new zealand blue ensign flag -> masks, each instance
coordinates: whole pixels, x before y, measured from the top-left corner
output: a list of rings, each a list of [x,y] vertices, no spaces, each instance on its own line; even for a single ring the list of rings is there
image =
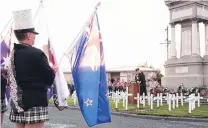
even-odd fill
[[[72,69],[72,73],[76,91],[80,108],[81,111],[85,120],[90,127],[99,124],[104,123],[111,122],[111,116],[108,97],[107,93],[107,84],[105,68],[104,57],[103,45],[101,39],[100,27],[96,10],[97,10],[97,6],[96,9],[91,18],[91,19],[86,27],[86,28],[82,33],[79,39],[74,46],[74,51],[70,52],[72,53],[71,59]]]

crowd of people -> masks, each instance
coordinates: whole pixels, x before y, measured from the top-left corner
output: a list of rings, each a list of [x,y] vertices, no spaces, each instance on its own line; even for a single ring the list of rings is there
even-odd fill
[[[128,82],[125,82],[122,78],[121,82],[119,78],[116,79],[112,78],[110,79],[109,77],[108,82],[108,88],[109,92],[124,91],[126,91],[127,83]]]
[[[126,87],[127,87],[129,83],[123,79],[121,81],[120,78],[108,78],[107,81],[108,91],[111,92],[121,91],[125,92],[126,91]],[[155,78],[151,78],[151,79],[146,80],[142,83],[144,87],[145,86],[147,88],[147,92],[150,92],[150,90],[156,88],[156,87],[160,87],[160,85],[156,79]],[[68,88],[70,92],[70,95],[72,95],[75,90],[75,88],[73,82],[68,82]],[[146,91],[144,88],[144,92]],[[143,83],[145,82],[146,84]]]
[[[123,80],[124,79],[120,80],[119,78],[115,79],[113,78],[109,78],[108,81],[108,88],[109,92],[123,91],[124,92],[126,91],[126,87],[127,87],[129,83]],[[153,78],[146,80],[145,81],[145,85],[143,81],[142,85],[143,84],[142,86],[144,86],[142,92],[147,92],[145,91],[149,92],[153,89],[157,88],[155,87],[160,87],[160,85],[158,81]]]

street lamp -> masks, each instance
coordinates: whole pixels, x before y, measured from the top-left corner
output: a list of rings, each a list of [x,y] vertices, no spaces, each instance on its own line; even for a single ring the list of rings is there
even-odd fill
[[[166,37],[165,43],[159,43],[161,44],[165,44],[166,45],[167,55],[167,61],[168,59],[168,55],[169,49],[169,45],[171,42],[168,37],[169,33],[168,32],[168,24],[165,30],[167,34]]]

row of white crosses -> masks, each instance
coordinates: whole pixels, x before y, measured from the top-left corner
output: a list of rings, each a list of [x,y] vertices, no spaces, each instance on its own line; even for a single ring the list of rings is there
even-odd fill
[[[143,105],[144,108],[146,103],[146,98],[148,102],[148,105],[152,106],[151,107],[152,110],[153,108],[153,101],[156,100],[157,100],[157,107],[162,106],[163,104],[163,100],[162,93],[159,94],[158,92],[157,97],[153,97],[153,95],[149,93],[148,94],[146,97],[144,93],[143,92],[143,96],[139,96],[139,94],[136,95],[138,96],[133,98],[136,99],[137,99],[137,108],[139,108],[140,100]],[[123,102],[123,107],[125,107],[125,110],[128,110],[128,97],[131,96],[132,96],[132,94],[128,94],[128,87],[127,87],[125,92],[120,91],[122,92],[116,91],[118,92],[113,92],[107,93],[110,95],[107,97],[112,97],[112,98],[115,103],[115,107],[117,110],[118,106],[118,105],[121,99]],[[71,97],[73,100],[74,105],[76,105],[77,101],[76,91],[75,90]]]
[[[114,100],[116,107],[117,108],[118,108],[118,104],[121,99],[123,102],[123,107],[125,107],[125,110],[128,110],[128,96],[131,96],[133,94],[128,94],[128,86],[126,89],[126,92],[121,92],[117,91],[115,94],[114,92],[108,93],[108,97],[113,97],[111,98]],[[73,100],[74,105],[78,104],[77,103],[77,98],[76,91],[74,91],[71,97]],[[111,96],[110,95],[111,93]]]
[[[163,106],[163,99],[167,100],[168,108],[169,111],[171,111],[171,109],[174,109],[179,107],[179,99],[181,102],[180,101],[182,107],[184,104],[184,98],[182,92],[180,96],[179,95],[177,92],[175,96],[175,94],[167,94],[164,98],[162,94],[163,93],[157,93],[157,96],[155,97],[152,96],[154,95],[149,93],[147,94],[149,95],[145,96],[144,92],[142,96],[138,95],[140,94],[138,92],[137,97],[134,97],[134,99],[137,99],[137,108],[141,107],[140,106],[140,103],[144,104],[143,105],[144,108],[145,106],[146,98],[148,102],[148,106],[149,104],[150,106],[151,111],[153,108],[153,101],[157,100],[155,101],[157,101],[156,104],[157,102],[157,107]],[[196,99],[195,97],[195,101],[198,100],[198,106],[200,106],[200,99],[201,99],[199,95]],[[190,102],[192,101],[191,99]]]
[[[181,106],[185,105],[184,104],[183,102],[184,98],[182,92],[180,96],[179,95],[177,92],[175,96],[175,94],[167,94],[165,99],[167,100],[168,108],[169,111],[171,111],[172,107],[174,109],[179,107],[179,99],[181,102]]]
[[[174,109],[179,107],[179,99],[181,102],[181,106],[183,106],[184,105],[184,100],[185,98],[181,92],[181,94],[179,97],[178,93],[175,94],[177,95],[173,94],[167,94],[167,98],[166,98],[168,106],[168,110],[171,111],[172,107]],[[189,95],[189,96],[185,101],[188,102],[188,108],[189,106],[188,110],[190,114],[192,110],[193,111],[196,107],[196,100],[198,103],[198,107],[200,107],[200,100],[204,98],[202,96],[201,98],[199,92],[197,96],[194,95],[196,94],[193,94]]]
[[[153,94],[148,93],[146,97],[144,92],[142,96],[140,96],[139,92],[137,95],[138,96],[133,98],[137,100],[137,108],[141,107],[140,106],[140,104],[141,102],[144,108],[146,104],[146,99],[148,101],[148,105],[150,105],[150,108],[152,111],[153,107],[153,101],[157,100],[157,107],[163,106],[163,97],[162,93],[157,93],[157,96],[155,97],[153,97]]]
[[[186,100],[188,103],[188,112],[191,113],[196,107],[196,102],[198,102],[198,107],[200,107],[200,100],[204,98],[202,97],[200,97],[200,93],[199,92],[197,96],[195,96],[194,92],[193,94],[190,94],[188,98]]]
[[[179,107],[179,99],[182,107],[184,104],[184,97],[182,93],[181,93],[180,97],[178,93],[174,94],[168,94],[164,97],[163,98],[162,93],[157,93],[157,96],[155,97],[154,98],[153,94],[148,93],[146,97],[144,93],[143,94],[141,97],[138,92],[137,97],[135,97],[133,98],[137,100],[137,108],[141,107],[140,106],[140,102],[145,108],[146,102],[147,99],[148,103],[148,107],[150,104],[150,108],[152,111],[153,107],[153,101],[157,100],[157,107],[163,106],[163,99],[167,100],[168,108],[169,111],[171,111],[171,109],[174,109]],[[118,104],[120,101],[121,99],[123,102],[123,107],[125,107],[125,110],[128,110],[128,97],[131,96],[132,96],[132,94],[128,94],[128,87],[126,88],[126,92],[121,92],[117,91],[116,93],[114,92],[108,93],[112,95],[108,97],[112,97],[112,98],[115,103],[115,107],[116,109],[118,108]],[[189,106],[189,113],[190,113],[196,108],[195,104],[197,100],[198,104],[198,107],[200,107],[200,99],[204,99],[203,98],[202,96],[201,98],[199,93],[198,96],[195,96],[195,94],[191,94],[186,100],[188,102]],[[76,105],[77,101],[76,91],[73,92],[72,97],[74,105]],[[208,100],[207,101],[208,103]]]
[[[124,92],[120,91],[122,92],[116,91],[116,93],[114,92],[109,93],[113,96],[111,96],[113,100],[115,103],[115,108],[117,109],[118,108],[118,104],[120,101],[121,99],[123,102],[123,107],[125,107],[125,110],[128,110],[128,97],[133,95],[131,94],[129,94],[128,91],[128,87],[126,87],[126,91]]]

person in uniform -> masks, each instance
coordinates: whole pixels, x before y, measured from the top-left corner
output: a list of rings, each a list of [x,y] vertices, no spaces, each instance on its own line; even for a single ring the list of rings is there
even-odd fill
[[[13,11],[14,27],[14,32],[16,37],[20,44],[15,44],[10,56],[10,60],[8,68],[8,72],[11,84],[10,83],[11,91],[11,111],[9,117],[10,121],[14,123],[15,128],[43,128],[45,121],[49,120],[48,113],[47,85],[52,85],[55,78],[55,73],[58,69],[57,66],[49,66],[48,60],[46,56],[43,51],[34,47],[35,38],[38,33],[36,32],[32,22],[32,14],[30,9],[27,10]]]
[[[5,69],[1,69],[1,126],[2,128],[4,114],[7,110],[5,98],[7,98],[5,96],[7,81],[6,74],[6,70]]]
[[[136,71],[135,79],[136,83],[138,83],[140,86],[140,94],[141,96],[144,92],[145,94],[146,95],[147,95],[146,84],[145,76],[143,72],[139,70],[141,69],[138,68],[134,71]]]

